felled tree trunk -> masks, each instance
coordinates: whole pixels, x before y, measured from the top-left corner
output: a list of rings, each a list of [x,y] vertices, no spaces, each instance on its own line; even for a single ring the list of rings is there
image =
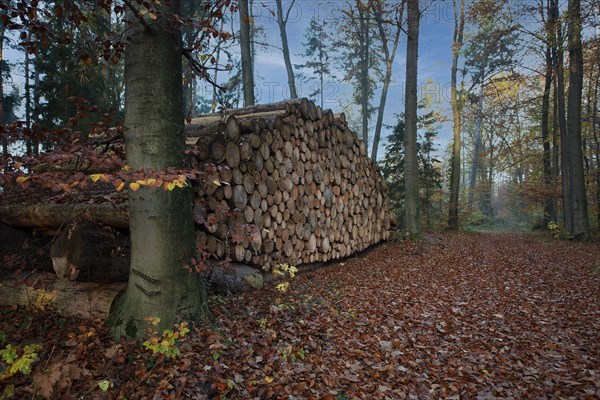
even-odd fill
[[[72,222],[62,230],[52,246],[50,252],[54,270],[58,276],[72,281],[93,282],[123,282],[127,281],[129,270],[130,244],[127,236],[116,230],[88,221]]]
[[[108,315],[111,305],[116,296],[125,288],[126,284],[122,282],[105,284],[74,282],[59,278],[55,274],[47,272],[33,272],[25,279],[3,279],[0,289],[0,305],[15,305],[32,306],[39,309],[53,309],[63,315],[87,318],[99,317],[104,318]]]
[[[36,205],[6,205],[0,206],[0,224],[22,228],[58,228],[74,220],[92,220],[110,226],[118,228],[129,228],[129,218],[127,209],[125,205],[99,204],[38,204]]]

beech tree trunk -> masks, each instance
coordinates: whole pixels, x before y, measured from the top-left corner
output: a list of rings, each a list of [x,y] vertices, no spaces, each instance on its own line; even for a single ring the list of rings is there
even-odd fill
[[[114,336],[141,337],[148,323],[143,318],[150,316],[160,316],[159,330],[170,328],[177,322],[184,320],[190,322],[207,315],[206,298],[200,277],[189,273],[183,267],[184,263],[195,255],[195,235],[192,210],[192,190],[187,187],[171,190],[153,189],[143,186],[138,190],[129,192],[129,202],[131,250],[130,274],[126,293],[120,302],[114,307],[109,320]],[[183,119],[182,66],[182,49],[181,34],[174,26],[173,13],[179,13],[179,1],[173,1],[162,7],[158,22],[144,17],[147,27],[130,11],[128,17],[134,23],[130,30],[130,41],[127,46],[125,60],[125,115],[127,162],[134,170],[151,169],[162,171],[170,167],[182,168],[185,143]]]
[[[408,0],[408,29],[407,48],[406,71],[406,85],[405,122],[406,122],[404,143],[405,147],[405,196],[406,202],[405,211],[405,224],[407,232],[413,237],[417,237],[421,232],[419,210],[419,192],[417,146],[417,87],[418,53],[419,23],[420,16],[418,0]]]
[[[556,212],[554,198],[553,196],[548,196],[552,183],[552,157],[550,145],[549,124],[550,93],[552,86],[552,63],[550,43],[549,42],[546,46],[545,59],[546,63],[544,91],[542,101],[541,129],[543,149],[543,178],[545,190],[544,212],[543,223],[544,228],[547,228],[550,221],[556,222]]]
[[[276,0],[277,12],[277,22],[279,27],[282,44],[282,50],[287,74],[289,90],[290,90],[290,98],[293,99],[298,98],[296,90],[295,79],[293,68],[290,57],[289,47],[286,28],[287,20],[288,22],[289,13],[294,6],[295,0],[292,1],[287,11],[285,19],[283,16],[283,11],[282,0]]]
[[[461,105],[459,102],[457,92],[457,79],[458,59],[463,43],[464,19],[464,0],[460,0],[459,12],[457,9],[456,0],[454,0],[454,22],[455,20],[452,48],[453,57],[451,71],[451,102],[453,114],[453,147],[451,173],[450,193],[449,214],[448,225],[450,229],[457,230],[459,226],[459,221],[458,217],[459,209],[459,196],[461,165],[460,155],[461,143]]]
[[[251,37],[250,26],[251,24],[249,11],[248,0],[239,0],[238,4],[240,21],[240,41],[241,55],[242,77],[242,81],[244,101],[244,106],[250,106],[255,104],[254,87],[254,72],[252,66]]]
[[[475,133],[475,140],[473,152],[473,157],[471,165],[471,172],[469,184],[468,203],[468,209],[472,210],[474,196],[477,178],[477,173],[481,143],[481,128],[483,116],[484,83],[485,75],[485,70],[483,67],[479,75],[481,80],[480,85],[480,93],[477,106],[476,124]]]
[[[583,76],[583,53],[581,39],[581,9],[580,0],[568,0],[568,36],[569,58],[569,84],[567,117],[568,143],[568,149],[570,160],[570,177],[572,224],[570,232],[575,239],[589,239],[591,233],[589,224],[583,162],[581,128],[582,104]]]
[[[564,229],[569,232],[572,230],[572,225],[573,221],[572,216],[570,178],[570,156],[567,144],[569,143],[565,111],[566,107],[565,96],[564,69],[564,53],[562,47],[563,38],[561,25],[559,19],[559,13],[558,0],[551,0],[550,25],[554,33],[553,55],[554,72],[557,83],[556,89],[558,117],[558,122],[560,141],[560,156],[563,216],[563,221]]]

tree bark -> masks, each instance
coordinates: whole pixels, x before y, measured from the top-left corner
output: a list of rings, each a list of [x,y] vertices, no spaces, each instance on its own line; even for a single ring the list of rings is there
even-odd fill
[[[14,205],[0,205],[0,224],[20,228],[47,228],[51,229],[58,228],[70,222],[77,220],[89,220],[98,222],[112,227],[125,229],[129,227],[129,220],[127,208],[124,206],[118,206],[110,204],[47,204],[25,205],[12,204]]]
[[[408,27],[406,73],[405,134],[405,197],[406,201],[405,212],[405,224],[407,232],[413,237],[417,237],[421,232],[419,210],[419,192],[417,146],[417,88],[418,54],[419,24],[420,15],[418,0],[408,0],[408,19],[407,23]]]
[[[187,260],[195,256],[195,235],[192,210],[192,192],[189,187],[177,188],[171,191],[142,187],[138,190],[129,192],[129,205],[131,241],[131,257],[129,281],[125,295],[113,309],[109,321],[114,336],[141,337],[147,325],[146,316],[157,316],[161,318],[158,330],[170,328],[179,320],[196,321],[208,315],[205,291],[200,277],[187,272],[183,267]],[[161,7],[159,18],[156,22],[147,17],[145,25],[130,11],[127,16],[133,23],[125,57],[125,115],[127,162],[134,170],[151,169],[161,171],[171,167],[182,168],[185,144],[183,120],[182,67],[182,49],[181,32],[175,28],[173,14],[179,12],[179,0]]]
[[[370,57],[369,48],[369,26],[367,17],[360,1],[356,1],[356,5],[359,15],[360,61],[360,80],[361,98],[362,132],[362,139],[368,147],[368,130],[369,112],[368,108],[369,98],[369,61]]]
[[[250,106],[255,104],[254,87],[254,72],[252,67],[251,38],[250,28],[251,24],[249,11],[248,0],[239,0],[238,4],[240,21],[240,43],[241,53],[242,79],[244,102],[244,106]]]
[[[391,82],[393,61],[394,61],[400,36],[404,6],[404,2],[401,3],[398,17],[396,22],[397,24],[396,31],[393,40],[392,51],[388,47],[388,39],[386,34],[382,17],[383,10],[382,9],[383,5],[381,0],[370,3],[372,7],[378,7],[374,12],[385,56],[385,60],[386,70],[383,82],[383,86],[379,104],[377,119],[373,140],[371,152],[371,158],[373,162],[377,162],[377,153],[380,140],[384,114],[389,86]]]
[[[459,217],[458,219],[459,207],[460,170],[461,164],[460,158],[461,142],[461,114],[462,108],[457,95],[457,78],[458,60],[463,43],[464,21],[464,0],[460,0],[460,11],[457,10],[456,0],[453,1],[455,22],[453,38],[452,51],[453,57],[451,71],[451,102],[453,114],[453,148],[451,172],[449,214],[448,225],[450,229],[457,230],[459,226]]]
[[[3,50],[5,37],[5,33],[6,27],[2,20],[0,20],[0,124],[4,124],[4,100],[3,79],[3,75],[1,69],[4,63],[3,54]],[[8,142],[6,138],[2,136],[2,153],[4,157],[8,157]]]
[[[544,91],[542,101],[541,129],[543,149],[543,167],[544,197],[544,207],[543,226],[547,229],[549,221],[556,221],[556,213],[555,204],[553,200],[553,196],[548,195],[552,186],[552,157],[550,144],[549,125],[550,92],[552,87],[552,63],[550,43],[548,42],[546,46],[545,57],[546,68],[545,70]]]
[[[572,219],[571,235],[578,240],[586,240],[590,238],[590,228],[588,216],[582,148],[581,126],[582,106],[583,74],[583,52],[581,40],[581,9],[580,0],[569,0],[568,7],[568,36],[569,58],[569,82],[567,115],[568,145],[570,160],[570,172],[569,176],[571,181],[570,187],[572,191],[571,201]]]
[[[570,232],[573,224],[571,202],[570,173],[570,156],[567,145],[569,141],[565,111],[566,107],[565,102],[564,63],[564,56],[562,46],[563,39],[562,30],[559,19],[559,15],[558,0],[551,0],[550,25],[554,33],[553,55],[554,71],[557,84],[556,88],[558,116],[558,122],[560,141],[560,156],[563,216],[563,224],[566,231]]]
[[[471,165],[471,171],[469,184],[468,203],[468,209],[472,210],[477,177],[477,173],[481,143],[481,128],[483,116],[484,85],[485,71],[483,67],[479,75],[481,80],[480,85],[480,94],[478,99],[476,121],[475,136],[475,140]]]
[[[282,49],[288,80],[288,84],[290,92],[290,98],[294,99],[298,97],[296,91],[295,78],[293,68],[291,61],[288,41],[286,27],[290,11],[294,5],[295,0],[292,0],[284,19],[283,12],[282,0],[276,0],[277,12],[277,22],[279,27],[282,44]]]

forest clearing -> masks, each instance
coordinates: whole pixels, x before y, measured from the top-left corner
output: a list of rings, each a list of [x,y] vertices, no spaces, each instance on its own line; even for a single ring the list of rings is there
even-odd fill
[[[401,241],[379,245],[360,255],[290,279],[287,291],[279,292],[274,282],[261,291],[232,296],[210,296],[211,309],[216,319],[212,328],[193,329],[177,345],[182,354],[173,359],[155,356],[138,341],[112,340],[102,320],[67,319],[48,312],[1,308],[0,329],[8,342],[20,345],[35,343],[42,345],[30,376],[20,375],[2,383],[15,385],[16,398],[105,399],[209,399],[300,399],[557,398],[592,399],[600,397],[600,246],[596,243],[563,242],[547,236],[517,233],[451,233],[428,236],[420,243]]]

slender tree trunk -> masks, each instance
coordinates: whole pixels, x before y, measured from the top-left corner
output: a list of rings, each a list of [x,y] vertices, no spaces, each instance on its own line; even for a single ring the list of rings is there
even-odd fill
[[[292,0],[287,13],[286,17],[283,16],[283,11],[282,0],[276,0],[277,12],[277,22],[279,27],[282,44],[282,50],[287,74],[289,90],[290,90],[290,98],[293,99],[298,98],[296,90],[295,79],[293,68],[291,61],[286,28],[289,12],[292,8],[296,0]]]
[[[557,89],[557,83],[555,78],[553,81],[553,108],[552,131],[552,205],[553,213],[551,217],[551,221],[558,222],[558,207],[557,203],[558,195],[559,158],[558,129],[558,112]]]
[[[217,92],[218,88],[215,86],[213,86],[213,94],[212,98],[211,107],[212,112],[216,112],[217,106],[218,96]],[[220,61],[220,57],[222,40],[220,40],[217,46],[216,53],[216,59]],[[215,68],[213,76],[213,82],[216,83],[218,82],[218,72],[219,68]],[[221,19],[221,24],[219,30],[221,32],[223,31],[224,21],[224,19]]]
[[[483,116],[484,85],[484,70],[482,69],[480,76],[481,82],[479,99],[478,100],[476,121],[475,136],[473,155],[471,166],[471,172],[469,185],[468,202],[468,209],[472,210],[477,177],[477,173],[481,143],[481,128]]]
[[[580,0],[569,0],[568,13],[568,36],[569,58],[569,83],[567,116],[568,144],[568,150],[570,154],[570,174],[572,195],[571,199],[572,217],[573,223],[571,233],[575,239],[588,239],[591,233],[589,224],[583,162],[581,128],[583,78],[583,53],[581,39],[581,12]]]
[[[559,15],[558,0],[551,0],[551,5],[550,24],[555,34],[555,42],[553,48],[553,53],[554,71],[557,82],[557,94],[558,122],[560,141],[560,155],[562,196],[563,210],[563,224],[566,231],[571,232],[573,220],[572,217],[570,180],[570,156],[567,145],[569,142],[567,127],[565,109],[566,111],[564,75],[564,56],[562,46],[563,41],[562,30],[559,20]]]
[[[371,152],[371,158],[373,162],[377,162],[377,155],[383,123],[384,111],[385,109],[388,91],[391,80],[392,71],[391,66],[391,62],[386,62],[386,72],[385,77],[383,82],[383,86],[380,99],[377,120],[373,140]]]
[[[4,102],[3,79],[3,74],[1,73],[1,69],[4,63],[3,55],[3,51],[5,36],[5,31],[6,27],[4,23],[0,20],[0,124],[4,124],[5,116]],[[2,140],[2,152],[4,157],[8,157],[8,141],[3,135]]]
[[[552,86],[552,64],[550,44],[546,45],[545,59],[546,65],[544,91],[542,99],[541,129],[543,149],[543,179],[545,192],[543,226],[547,229],[549,221],[554,221],[553,217],[555,216],[554,203],[552,197],[548,196],[552,183],[552,157],[550,145],[549,124],[549,110],[550,94]]]
[[[109,319],[114,336],[141,337],[148,325],[144,318],[150,316],[160,316],[159,330],[172,327],[173,323],[183,320],[190,322],[207,315],[206,299],[199,276],[189,274],[182,266],[195,254],[195,246],[192,207],[192,192],[189,187],[177,188],[171,191],[142,186],[138,191],[130,191],[128,195],[131,239],[131,269],[126,294],[114,308]],[[125,58],[125,114],[127,162],[135,170],[163,170],[183,167],[183,155],[185,147],[183,120],[184,109],[182,87],[182,44],[180,32],[175,28],[171,13],[178,13],[179,1],[170,1],[171,6],[162,6],[158,22],[146,19],[151,28],[147,30],[132,12],[128,12],[129,21],[135,21],[130,29],[130,41],[127,46]]]
[[[457,78],[458,60],[463,43],[464,19],[464,0],[460,0],[459,12],[457,8],[456,0],[454,0],[454,30],[452,48],[451,87],[451,102],[453,114],[453,147],[451,173],[450,191],[449,214],[448,225],[450,229],[457,230],[459,226],[459,195],[461,167],[460,151],[461,149],[461,115],[462,107],[458,100],[457,87]]]
[[[405,150],[405,223],[406,229],[411,237],[417,237],[421,234],[419,211],[419,193],[418,170],[417,143],[417,88],[418,54],[419,25],[420,13],[418,0],[408,0],[408,23],[407,53],[406,64],[406,71],[405,136],[404,140]]]
[[[255,104],[254,88],[254,72],[252,66],[251,41],[250,25],[251,25],[248,2],[248,0],[239,0],[238,4],[240,21],[240,39],[241,55],[242,79],[244,102],[244,106],[250,106]]]
[[[594,93],[593,97],[592,118],[592,130],[595,143],[596,176],[596,209],[597,229],[600,233],[600,141],[598,133],[600,129],[600,122],[598,119],[598,98],[600,94],[600,67],[597,76],[596,76]]]
[[[362,4],[357,0],[357,7],[359,14],[359,22],[361,42],[360,47],[361,51],[360,68],[361,103],[362,125],[362,139],[368,147],[368,132],[369,112],[368,108],[369,96],[369,61],[370,57],[369,50],[369,24]]]
[[[376,125],[373,140],[371,155],[372,162],[377,162],[377,154],[383,125],[383,121],[387,98],[388,90],[391,82],[393,61],[394,61],[399,41],[403,16],[404,2],[401,3],[397,22],[396,32],[393,39],[393,43],[391,53],[388,47],[388,41],[387,36],[382,18],[382,1],[374,2],[379,9],[373,9],[376,19],[385,56],[385,61],[386,69],[379,106]]]

